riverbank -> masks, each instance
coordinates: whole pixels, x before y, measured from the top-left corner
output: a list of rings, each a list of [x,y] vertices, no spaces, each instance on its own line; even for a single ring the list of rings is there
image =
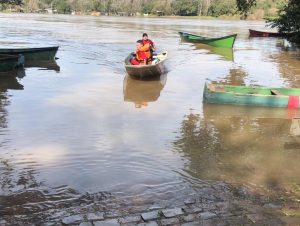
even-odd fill
[[[292,196],[288,197],[284,191],[279,197],[278,193],[273,194],[264,190],[253,190],[253,188],[227,184],[223,182],[214,182],[200,188],[193,194],[185,196],[175,205],[166,201],[165,204],[149,203],[146,205],[138,201],[138,197],[132,197],[126,200],[109,194],[87,194],[83,195],[77,199],[60,205],[55,208],[46,208],[42,211],[36,210],[30,214],[26,213],[26,205],[23,206],[23,212],[14,212],[20,206],[10,210],[6,209],[1,210],[2,217],[0,223],[3,226],[20,225],[41,225],[48,226],[53,225],[108,226],[128,226],[132,225],[147,226],[165,226],[170,225],[174,226],[223,225],[300,225],[300,207],[297,200],[293,200]]]

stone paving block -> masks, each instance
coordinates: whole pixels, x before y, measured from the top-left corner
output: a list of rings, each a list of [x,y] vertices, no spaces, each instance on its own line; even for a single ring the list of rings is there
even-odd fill
[[[195,214],[188,214],[190,215],[183,216],[183,220],[186,222],[189,222],[194,221],[198,219],[198,216]]]
[[[104,213],[98,212],[94,213],[88,213],[87,216],[87,220],[90,221],[95,221],[104,220]]]
[[[120,223],[116,220],[118,219],[108,219],[110,220],[99,221],[95,221],[93,222],[94,226],[120,226]]]
[[[142,220],[141,217],[142,216],[125,216],[127,217],[119,218],[119,222],[123,224],[128,223],[134,222],[138,222]]]
[[[78,224],[83,221],[83,217],[80,215],[71,215],[73,216],[69,216],[62,219],[62,223],[67,225],[72,224]]]
[[[92,226],[94,225],[90,222],[83,222],[78,225],[80,226]]]
[[[159,218],[159,212],[157,211],[150,211],[152,212],[143,213],[141,216],[145,222],[146,221],[155,220]]]
[[[179,225],[180,222],[178,218],[169,218],[167,219],[162,219],[161,221],[161,225],[166,226],[172,226]]]
[[[163,209],[165,208],[159,205],[153,205],[148,208],[150,211],[155,210]]]
[[[191,222],[182,224],[181,226],[202,226],[202,224],[199,220],[198,222]]]
[[[183,211],[189,214],[201,212],[204,210],[200,207],[194,206],[189,206],[191,207],[185,206],[187,207],[183,207]]]
[[[196,203],[196,199],[194,198],[189,198],[190,199],[186,199],[184,202],[185,205],[189,205],[194,204]]]
[[[168,209],[162,210],[163,215],[168,218],[169,218],[177,216],[182,215],[184,214],[181,208],[175,208],[171,209]]]
[[[210,212],[203,212],[201,213],[198,214],[198,216],[201,217],[199,218],[204,220],[214,218],[218,216],[214,213]]]
[[[150,222],[137,224],[139,225],[136,226],[158,226],[158,224],[154,221]]]

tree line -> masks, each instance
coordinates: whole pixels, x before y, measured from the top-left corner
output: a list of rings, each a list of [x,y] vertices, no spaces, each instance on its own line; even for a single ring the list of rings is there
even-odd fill
[[[266,12],[265,16],[272,16],[276,15],[276,17],[267,20],[269,26],[277,28],[281,34],[282,33],[289,34],[288,39],[296,43],[300,44],[300,0],[214,0],[0,0],[0,10],[4,10],[13,6],[17,6],[28,12],[32,12],[49,8],[57,10],[58,13],[83,12],[87,12],[96,11],[106,15],[117,14],[122,12],[122,15],[152,14],[159,12],[165,15],[192,16],[210,16],[231,15],[241,14],[243,18],[247,18],[252,13],[256,10],[264,10],[260,12]]]
[[[239,5],[237,5],[238,0],[159,0],[0,0],[0,4],[2,5],[2,11],[6,7],[10,7],[12,4],[17,5],[22,5],[22,10],[29,12],[34,12],[51,8],[55,9],[58,13],[69,13],[73,12],[84,13],[95,11],[100,12],[103,14],[117,14],[121,12],[125,15],[150,14],[156,14],[159,12],[164,15],[193,16],[215,16],[215,17],[223,15],[237,15]],[[282,2],[288,0],[259,0],[252,10],[260,10],[262,16],[274,16]],[[252,0],[244,0],[247,1],[254,1]]]

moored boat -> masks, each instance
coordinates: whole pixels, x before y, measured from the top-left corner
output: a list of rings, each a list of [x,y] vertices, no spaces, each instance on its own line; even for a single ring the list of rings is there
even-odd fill
[[[49,60],[53,60],[57,52],[59,47],[57,46],[53,46],[55,47],[50,47],[30,48],[0,48],[0,54],[19,55],[19,54],[24,56],[25,60],[25,64],[26,62],[27,61],[33,61],[37,60],[38,61]]]
[[[14,55],[0,54],[0,72],[6,72],[13,71],[18,65],[19,59],[19,55]]]
[[[284,34],[281,34],[277,32],[261,31],[250,29],[249,30],[249,37],[284,37]]]
[[[256,87],[238,86],[206,83],[204,88],[203,97],[203,103],[221,104],[244,105],[254,106],[273,107],[295,108],[299,108],[300,92],[300,88],[280,88],[260,87]]]
[[[201,36],[184,32],[179,32],[180,35],[183,40],[194,43],[200,43],[217,47],[228,48],[232,48],[235,42],[235,41],[237,34],[230,35],[221,37],[214,38],[210,37]]]
[[[135,57],[135,53],[132,53],[127,56],[124,63],[125,64],[125,68],[128,75],[138,78],[146,78],[157,77],[165,73],[166,73],[166,69],[165,62],[167,58],[167,52],[162,52],[152,57],[154,58],[151,65],[132,65],[130,62],[131,59]]]

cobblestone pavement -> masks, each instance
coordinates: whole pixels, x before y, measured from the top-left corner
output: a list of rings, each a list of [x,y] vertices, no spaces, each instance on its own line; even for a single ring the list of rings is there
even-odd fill
[[[46,226],[61,226],[65,225],[88,226],[181,226],[211,226],[244,225],[242,226],[253,225],[275,226],[284,225],[300,225],[300,212],[294,211],[300,209],[296,204],[290,205],[295,214],[284,214],[283,211],[287,206],[283,203],[278,202],[280,199],[272,199],[268,196],[261,196],[254,192],[243,188],[234,189],[224,184],[214,185],[212,189],[205,188],[194,195],[183,200],[181,205],[173,206],[164,206],[154,205],[141,208],[134,208],[123,203],[112,207],[109,205],[104,208],[99,208],[99,204],[92,203],[92,208],[88,208],[84,205],[79,205],[70,209],[56,209],[38,218],[26,218],[26,215],[12,215],[5,218],[0,218],[0,226],[20,225],[33,226],[37,225]],[[112,200],[113,204],[118,201]],[[94,206],[98,204],[98,209]]]

